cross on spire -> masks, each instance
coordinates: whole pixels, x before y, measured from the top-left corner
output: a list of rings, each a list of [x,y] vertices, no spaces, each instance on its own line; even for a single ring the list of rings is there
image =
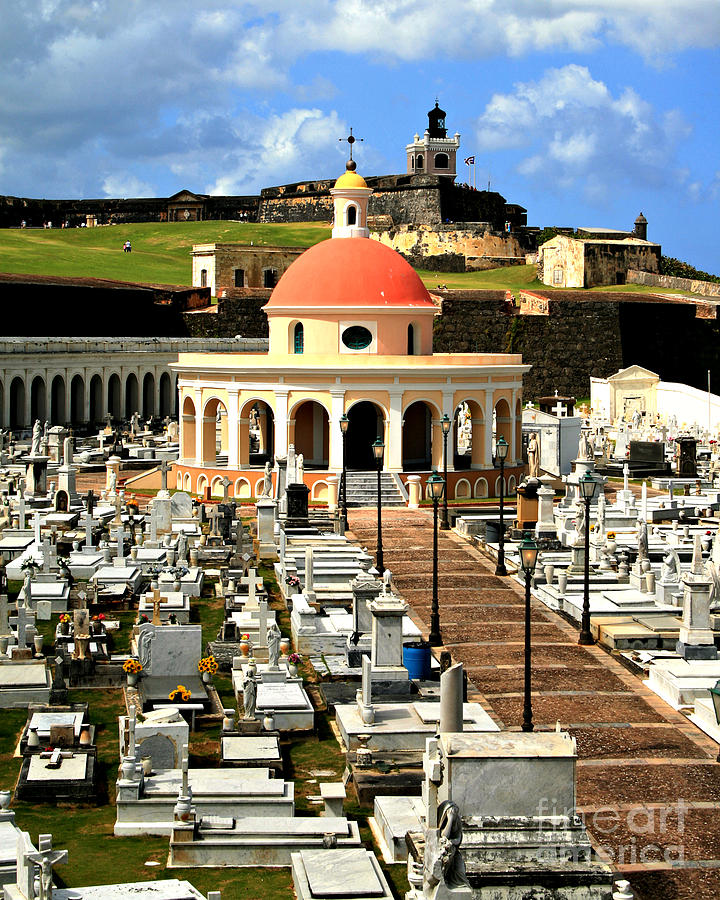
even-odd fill
[[[350,156],[350,162],[353,162],[353,147],[354,143],[358,141],[362,142],[365,140],[361,138],[356,138],[353,134],[352,126],[349,135],[347,138],[340,138],[338,142],[346,142],[349,144]]]

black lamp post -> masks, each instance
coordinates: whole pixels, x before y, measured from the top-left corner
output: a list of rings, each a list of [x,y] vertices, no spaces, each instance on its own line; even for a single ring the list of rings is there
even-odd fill
[[[590,549],[589,545],[590,523],[590,505],[596,489],[596,483],[590,472],[586,471],[584,476],[579,481],[580,492],[585,503],[585,534],[583,604],[581,620],[581,627],[578,641],[579,645],[590,645],[596,643],[590,631],[589,571]]]
[[[532,732],[534,728],[532,717],[531,686],[531,581],[536,565],[539,547],[532,539],[529,533],[525,533],[523,540],[519,548],[522,569],[525,577],[525,636],[524,659],[524,697],[522,731]]]
[[[340,418],[339,422],[342,436],[342,473],[340,494],[341,510],[341,520],[343,533],[347,531],[348,525],[346,480],[347,482],[346,459],[346,441],[349,422],[347,415],[343,414]]]
[[[720,680],[718,680],[714,686],[709,689],[717,723],[720,725]],[[717,757],[717,761],[720,762],[720,746],[719,748]]]
[[[433,503],[433,565],[432,588],[432,606],[431,610],[429,642],[432,647],[442,646],[442,639],[440,631],[439,601],[438,594],[438,505],[445,493],[445,481],[434,471],[427,480],[427,493]]]
[[[381,475],[383,463],[384,449],[384,444],[381,438],[378,436],[372,446],[373,453],[377,464],[377,543],[376,566],[381,576],[385,571],[382,542],[382,500]]]
[[[496,457],[499,461],[500,465],[500,529],[497,562],[495,574],[499,576],[506,576],[507,572],[505,564],[504,537],[504,466],[509,448],[507,441],[501,436],[496,442]]]
[[[443,437],[443,450],[444,478],[445,484],[447,487],[448,479],[447,447],[448,437],[452,422],[447,414],[444,414],[441,420],[441,424]],[[443,513],[440,528],[443,530],[449,530],[450,526],[448,514],[447,495],[447,489],[443,493]]]

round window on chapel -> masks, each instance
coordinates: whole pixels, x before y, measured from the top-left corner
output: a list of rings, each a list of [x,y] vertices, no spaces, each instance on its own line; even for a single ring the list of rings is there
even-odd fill
[[[342,340],[344,345],[348,348],[354,350],[361,350],[366,348],[372,343],[373,337],[369,329],[362,326],[351,326],[344,330],[342,334]]]

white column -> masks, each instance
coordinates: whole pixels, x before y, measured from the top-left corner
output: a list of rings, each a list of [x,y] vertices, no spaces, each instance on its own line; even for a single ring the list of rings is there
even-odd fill
[[[340,425],[340,419],[344,412],[344,407],[345,389],[339,391],[331,390],[331,409],[330,428],[329,457],[328,466],[330,470],[341,471],[342,467],[343,440]]]
[[[275,392],[276,400],[275,423],[275,454],[280,457],[286,457],[288,448],[288,398],[289,390],[279,391],[276,388]]]
[[[494,405],[493,401],[494,393],[494,389],[485,389],[485,408],[484,412],[485,424],[485,433],[484,462],[487,467],[492,467],[492,429]]]
[[[92,376],[88,372],[87,367],[83,372],[84,393],[83,402],[82,419],[84,423],[88,423],[90,416],[90,384]]]
[[[202,465],[203,461],[203,451],[202,444],[203,440],[204,422],[202,403],[202,391],[196,388],[194,397],[195,407],[195,465]]]
[[[228,390],[227,428],[228,430],[228,468],[236,470],[239,466],[239,429],[238,390]]]
[[[2,411],[2,419],[1,424],[3,428],[9,428],[10,422],[10,402],[11,386],[14,376],[12,373],[8,379],[8,371],[3,372],[4,380],[3,404]]]
[[[403,391],[389,391],[390,402],[389,407],[389,419],[386,425],[386,435],[385,466],[386,470],[402,472],[402,427],[403,423],[402,408]]]
[[[519,452],[519,447],[517,446],[516,433],[516,415],[517,389],[513,389],[512,394],[512,403],[510,411],[511,435],[509,455],[509,458],[518,464]]]

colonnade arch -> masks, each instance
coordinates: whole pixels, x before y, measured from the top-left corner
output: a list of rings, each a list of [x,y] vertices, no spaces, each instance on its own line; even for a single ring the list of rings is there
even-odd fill
[[[201,440],[202,464],[211,466],[217,462],[217,453],[218,447],[228,447],[228,424],[227,409],[224,403],[218,398],[211,398],[206,403],[203,410]]]
[[[103,413],[103,390],[102,379],[99,374],[95,374],[91,377],[89,391],[89,422],[97,422],[101,420]]]
[[[186,397],[183,403],[181,417],[181,457],[188,459],[195,457],[196,451],[196,410],[194,402],[190,397]]]
[[[77,373],[72,379],[70,389],[70,423],[74,425],[81,423],[84,419],[85,393],[85,383],[83,378]]]
[[[125,387],[125,418],[129,419],[133,414],[140,409],[139,386],[137,377],[134,373],[130,373],[127,377]]]
[[[265,401],[260,399],[254,399],[246,402],[240,411],[239,426],[239,466],[258,465],[265,465],[266,461],[274,462],[275,433],[274,414],[272,407]]]
[[[119,419],[121,415],[121,387],[120,378],[117,373],[113,373],[110,377],[107,384],[107,402],[106,407],[108,414]]]
[[[427,402],[419,400],[410,404],[404,412],[402,432],[402,463],[403,471],[424,471],[432,467],[433,459],[433,411]]]
[[[452,427],[448,440],[452,444],[447,453],[452,460],[454,470],[465,470],[473,468],[479,468],[488,461],[484,460],[485,430],[485,422],[483,410],[479,403],[474,399],[468,398],[461,401],[454,410]]]
[[[67,420],[65,398],[65,379],[60,375],[56,375],[51,382],[50,399],[50,413],[49,418],[51,425],[56,425],[64,423]]]
[[[294,407],[290,414],[290,443],[294,444],[296,454],[303,454],[305,465],[317,467],[324,467],[328,466],[329,450],[329,414],[322,404],[314,400],[304,400]]]
[[[349,422],[346,440],[347,454],[347,468],[358,470],[371,470],[377,467],[372,450],[372,444],[377,437],[385,439],[385,413],[379,405],[371,401],[360,401],[348,408],[347,415]]]
[[[142,390],[142,415],[146,418],[155,415],[155,380],[154,376],[151,372],[147,372],[144,376]]]
[[[33,378],[31,385],[30,410],[31,413],[29,425],[37,419],[43,421],[47,419],[47,393],[45,381],[42,377],[38,375]]]
[[[25,415],[26,393],[26,389],[24,381],[20,377],[16,377],[11,380],[9,402],[10,400],[9,417],[8,425],[12,428],[16,428],[24,424]]]

